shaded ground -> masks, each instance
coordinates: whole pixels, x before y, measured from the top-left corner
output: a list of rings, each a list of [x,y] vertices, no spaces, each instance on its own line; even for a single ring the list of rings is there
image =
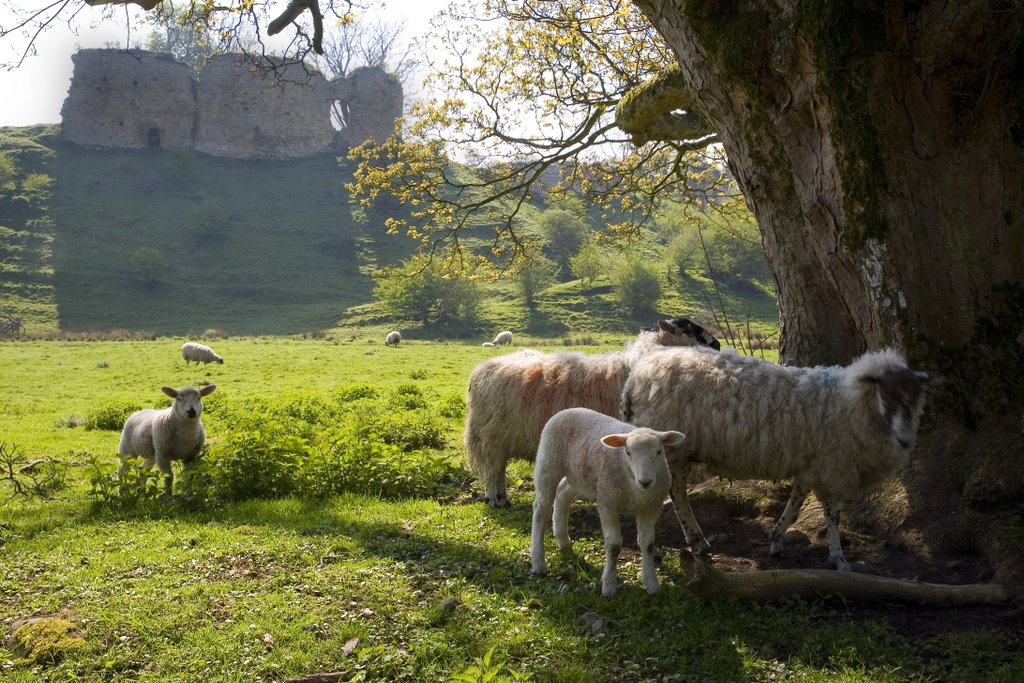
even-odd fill
[[[728,482],[715,479],[691,488],[691,506],[714,550],[709,562],[720,569],[731,571],[746,571],[784,568],[827,569],[827,541],[820,504],[811,496],[787,535],[785,556],[769,558],[768,535],[788,496],[790,487],[763,482]],[[924,549],[906,544],[887,542],[857,531],[843,523],[844,552],[857,572],[936,583],[953,584],[985,583],[991,580],[993,573],[983,558],[976,556],[933,556]],[[871,604],[838,603],[849,619],[888,623],[893,630],[906,637],[929,636],[953,631],[996,630],[1014,634],[1019,646],[1024,648],[1024,611],[1019,605],[936,608],[890,602]],[[667,503],[657,527],[657,541],[662,553],[676,552],[685,545],[680,527],[671,506]],[[601,535],[596,508],[579,506],[570,517],[570,534]],[[623,555],[636,554],[635,526],[629,517],[623,523],[624,543]]]

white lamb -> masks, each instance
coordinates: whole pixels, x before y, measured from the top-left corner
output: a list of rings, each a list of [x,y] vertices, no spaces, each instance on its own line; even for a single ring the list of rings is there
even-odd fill
[[[513,459],[533,461],[542,430],[548,418],[564,408],[586,407],[608,415],[618,415],[621,392],[632,365],[640,356],[659,346],[690,346],[698,343],[697,331],[705,332],[701,327],[684,318],[659,320],[657,331],[642,331],[626,351],[591,355],[575,352],[541,353],[530,349],[489,359],[476,366],[469,377],[464,442],[468,463],[484,485],[484,501],[495,507],[507,506],[506,468]]]
[[[401,340],[401,335],[399,331],[391,331],[386,335],[385,344],[387,347],[393,346],[397,347]]]
[[[171,493],[173,480],[172,461],[180,460],[186,468],[191,467],[205,441],[205,430],[200,417],[203,410],[202,398],[214,392],[216,385],[210,384],[198,390],[192,387],[176,390],[167,386],[161,387],[161,391],[174,399],[170,407],[163,409],[147,409],[134,412],[125,422],[119,444],[118,451],[121,464],[118,471],[119,476],[124,470],[129,456],[137,456],[143,459],[143,467],[149,469],[155,464],[165,476],[165,489],[167,494]]]
[[[207,364],[212,362],[222,364],[224,359],[217,354],[208,346],[195,342],[185,342],[181,350],[182,356],[188,366],[190,361]]]
[[[862,498],[907,465],[925,400],[926,389],[934,380],[926,373],[909,370],[903,357],[893,349],[864,354],[848,367],[786,367],[737,355],[733,352],[714,353],[693,349],[668,349],[647,355],[637,362],[623,392],[622,417],[635,424],[656,428],[685,430],[690,438],[671,461],[674,481],[672,498],[688,544],[699,553],[709,547],[688,503],[686,487],[690,463],[702,463],[710,473],[737,479],[792,479],[794,483],[789,502],[770,535],[770,553],[781,554],[786,530],[796,517],[808,493],[813,491],[822,504],[828,533],[830,563],[843,572],[850,569],[841,546],[838,522],[840,501]]]
[[[547,519],[552,519],[553,533],[562,552],[571,549],[568,527],[569,508],[574,499],[596,500],[604,539],[605,564],[602,576],[602,597],[613,596],[617,590],[616,565],[622,544],[620,516],[627,513],[636,514],[638,548],[641,552],[643,584],[649,594],[658,593],[659,585],[654,564],[655,526],[670,488],[671,478],[665,456],[665,447],[679,445],[687,437],[678,431],[657,431],[646,428],[638,428],[587,408],[574,408],[557,412],[543,428],[538,450],[534,476],[536,492],[533,510],[531,541],[531,565],[534,574],[545,575],[544,541]]]
[[[485,342],[481,345],[484,347],[493,347],[507,345],[511,345],[513,335],[511,331],[507,330],[499,333],[492,342]]]

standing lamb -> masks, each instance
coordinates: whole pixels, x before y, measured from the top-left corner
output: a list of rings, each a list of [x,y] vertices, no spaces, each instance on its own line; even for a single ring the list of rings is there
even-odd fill
[[[838,502],[862,497],[896,474],[909,460],[931,375],[909,370],[903,357],[893,349],[864,354],[848,367],[786,367],[737,355],[733,352],[713,353],[696,349],[671,349],[649,354],[637,362],[622,394],[622,417],[635,424],[661,429],[672,428],[685,430],[689,437],[673,465],[673,501],[688,544],[700,553],[709,547],[688,503],[686,487],[691,463],[702,463],[710,473],[734,479],[792,479],[794,483],[789,502],[770,535],[770,554],[781,554],[786,530],[796,517],[808,493],[813,491],[823,506],[829,545],[829,560],[840,571],[850,570],[840,543]]]
[[[681,444],[686,436],[678,431],[658,431],[633,426],[587,408],[573,408],[558,412],[549,420],[542,431],[534,473],[536,493],[533,508],[531,543],[531,565],[534,574],[545,575],[544,536],[547,519],[552,519],[553,533],[562,552],[571,549],[568,527],[569,507],[576,498],[596,500],[604,539],[605,564],[602,576],[602,597],[613,596],[617,589],[616,565],[622,544],[620,516],[629,512],[636,516],[638,546],[641,553],[643,582],[649,595],[660,591],[654,564],[655,526],[670,488],[671,478],[665,456],[665,447]]]
[[[188,366],[190,361],[207,364],[212,362],[222,364],[224,359],[217,354],[208,346],[195,342],[185,342],[181,350],[182,356]]]
[[[513,335],[511,331],[506,330],[499,333],[492,342],[485,342],[481,345],[484,347],[493,347],[507,345],[511,345]]]
[[[399,331],[391,331],[386,335],[385,344],[388,347],[393,346],[397,347],[401,340],[401,335]]]
[[[533,461],[542,430],[549,418],[562,409],[574,407],[586,407],[608,415],[618,414],[621,392],[632,365],[642,355],[660,346],[690,346],[700,342],[684,330],[703,329],[685,318],[659,320],[656,332],[643,331],[626,351],[591,355],[575,352],[541,353],[530,349],[489,359],[476,366],[469,377],[464,442],[468,463],[485,487],[484,501],[495,507],[507,507],[506,467],[514,459]]]
[[[202,398],[214,392],[216,385],[210,384],[198,390],[192,387],[176,390],[167,386],[161,387],[161,391],[174,399],[170,407],[163,409],[147,409],[135,412],[125,421],[118,449],[120,464],[118,475],[124,471],[129,456],[143,457],[143,467],[150,469],[154,463],[165,476],[165,490],[168,495],[172,492],[173,475],[171,461],[181,460],[186,468],[191,467],[205,441],[205,431],[200,417],[203,410]]]

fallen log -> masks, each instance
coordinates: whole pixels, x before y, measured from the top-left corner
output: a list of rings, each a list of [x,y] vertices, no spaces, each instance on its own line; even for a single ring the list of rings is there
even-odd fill
[[[838,597],[844,600],[861,602],[899,601],[939,607],[952,607],[977,604],[1000,605],[1009,599],[1005,588],[997,584],[975,584],[957,585],[939,584],[833,570],[787,569],[734,572],[724,572],[695,557],[686,550],[681,550],[680,556],[686,575],[685,589],[698,597],[711,598],[734,598],[757,602],[767,602],[795,597],[810,600]]]

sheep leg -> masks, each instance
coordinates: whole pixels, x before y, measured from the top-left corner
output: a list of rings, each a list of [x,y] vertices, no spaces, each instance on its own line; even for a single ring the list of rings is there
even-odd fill
[[[795,482],[785,509],[770,533],[770,555],[774,557],[782,554],[784,550],[784,537],[790,525],[795,521],[806,498],[808,491]]]
[[[546,480],[542,476],[537,478],[535,498],[533,505],[533,511],[531,537],[531,548],[530,552],[532,573],[536,575],[546,575],[546,567],[544,553],[544,535],[546,531],[547,521],[553,514],[554,492]]]
[[[694,516],[688,501],[687,487],[690,467],[688,462],[684,460],[681,464],[675,465],[672,477],[670,492],[674,510],[683,530],[686,543],[694,554],[704,554],[709,550],[710,546]]]
[[[510,505],[507,495],[506,470],[507,462],[503,461],[499,463],[486,462],[481,468],[480,476],[485,486],[484,502],[495,508],[502,508]]]
[[[823,500],[822,502],[828,537],[829,549],[829,562],[834,565],[837,571],[851,571],[851,567],[846,559],[842,549],[840,532],[839,527],[839,510],[837,505],[834,501],[828,500]]]
[[[622,539],[620,519],[617,511],[609,509],[599,505],[598,510],[604,539],[605,557],[605,564],[601,581],[602,587],[601,591],[602,597],[612,597],[617,591],[617,584],[616,567],[622,544]],[[653,573],[653,557],[651,563],[651,569]]]
[[[559,549],[564,552],[571,550],[572,544],[568,534],[568,521],[570,507],[577,497],[577,492],[564,477],[559,484],[555,496],[552,517],[553,534],[557,540]]]
[[[655,527],[659,514],[650,516],[638,514],[636,518],[638,545],[641,551],[642,567],[642,579],[648,594],[652,595],[660,591],[660,587],[655,568]]]
[[[173,473],[171,464],[171,460],[158,456],[156,458],[156,464],[160,472],[164,474],[165,476],[164,482],[165,494],[169,496],[172,494],[173,484]]]

